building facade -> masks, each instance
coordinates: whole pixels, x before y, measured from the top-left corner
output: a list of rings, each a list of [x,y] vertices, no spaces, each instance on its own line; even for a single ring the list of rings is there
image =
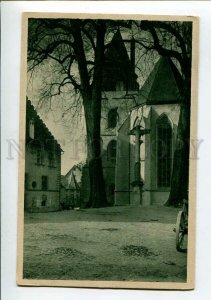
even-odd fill
[[[27,98],[26,105],[26,134],[25,157],[25,189],[24,210],[30,212],[40,212],[55,211],[60,209],[60,187],[61,165],[61,156],[62,150],[59,144],[55,139],[37,113],[31,102]]]

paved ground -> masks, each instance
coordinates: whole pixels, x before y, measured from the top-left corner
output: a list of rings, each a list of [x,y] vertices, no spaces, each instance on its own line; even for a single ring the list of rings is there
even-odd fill
[[[187,255],[183,253],[178,253],[175,248],[175,234],[173,231],[174,223],[179,209],[164,207],[111,207],[99,209],[85,209],[78,211],[73,210],[50,213],[25,214],[24,243],[24,277],[35,279],[60,279],[103,280],[160,281],[165,282],[169,281],[184,282],[186,278],[186,263]]]

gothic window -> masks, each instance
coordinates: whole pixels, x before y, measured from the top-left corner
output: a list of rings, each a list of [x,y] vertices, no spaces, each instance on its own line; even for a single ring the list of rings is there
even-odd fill
[[[108,128],[115,128],[117,125],[118,117],[117,108],[113,108],[115,109],[111,109],[108,113]]]
[[[158,119],[157,124],[157,183],[158,187],[169,187],[170,185],[171,176],[172,160],[172,128],[169,120],[167,116],[163,115]]]
[[[34,119],[31,119],[29,122],[29,137],[32,139],[34,139]]]
[[[42,190],[47,190],[48,188],[48,177],[46,176],[42,176]]]
[[[108,160],[115,160],[116,158],[116,144],[117,144],[115,140],[114,140],[110,141],[110,142],[107,147],[107,156]]]

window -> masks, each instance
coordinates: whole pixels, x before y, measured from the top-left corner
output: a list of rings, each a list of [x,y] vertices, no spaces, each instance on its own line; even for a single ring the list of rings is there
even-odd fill
[[[40,146],[37,150],[37,165],[43,165],[44,159],[43,152],[41,147]]]
[[[171,125],[167,116],[163,115],[158,119],[157,124],[157,181],[158,187],[169,187],[170,185],[171,175],[172,159],[171,161],[172,153],[172,130]]]
[[[117,109],[119,108],[115,107],[117,108],[111,109],[108,113],[108,128],[115,128],[117,126],[118,116]]]
[[[46,176],[42,176],[42,190],[47,190],[48,188],[48,177]]]
[[[108,160],[115,160],[116,158],[116,142],[117,141],[114,140],[110,141],[110,142],[107,147],[107,156]]]
[[[41,207],[42,206],[46,206],[47,202],[47,195],[42,195]]]
[[[52,167],[54,167],[55,163],[55,156],[53,152],[51,150],[48,155],[49,162],[49,166]]]
[[[32,183],[32,187],[34,190],[37,186],[37,185],[36,181],[33,181]]]

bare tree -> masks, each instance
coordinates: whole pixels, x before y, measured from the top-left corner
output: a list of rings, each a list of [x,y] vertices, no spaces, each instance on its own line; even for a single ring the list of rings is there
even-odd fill
[[[54,80],[49,84],[49,88],[43,92],[43,99],[47,98],[50,100],[53,96],[60,95],[67,86],[73,86],[75,93],[80,93],[83,105],[85,118],[87,139],[87,160],[89,168],[90,186],[90,198],[89,205],[93,207],[98,207],[107,205],[105,186],[103,176],[101,152],[101,133],[100,135],[102,78],[104,61],[104,55],[106,47],[105,37],[108,39],[110,33],[114,33],[118,26],[122,25],[126,27],[130,26],[127,21],[97,20],[61,19],[29,19],[28,44],[28,61],[29,71],[33,71],[38,66],[42,65],[46,60],[50,63],[54,65]]]

